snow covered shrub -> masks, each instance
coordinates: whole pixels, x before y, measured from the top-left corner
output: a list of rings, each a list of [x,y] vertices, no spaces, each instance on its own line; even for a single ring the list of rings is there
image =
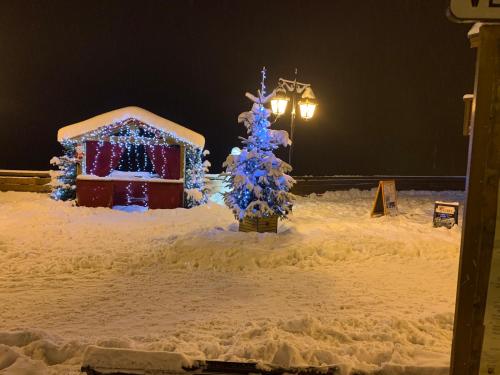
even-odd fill
[[[77,148],[72,142],[63,142],[64,155],[58,157],[54,157],[50,160],[50,164],[58,167],[59,171],[52,171],[51,176],[53,176],[51,197],[56,200],[72,200],[76,198],[76,188],[77,166],[79,159],[78,155],[79,153]]]
[[[207,183],[205,175],[208,171],[211,165],[208,160],[202,160],[211,153],[207,150],[203,151],[200,149],[188,147],[186,150],[186,160],[185,183],[185,191],[186,197],[185,202],[185,206],[189,208],[207,203],[208,199],[208,192]]]
[[[248,138],[241,138],[244,145],[239,155],[230,154],[222,166],[226,168],[226,174],[230,190],[223,196],[227,206],[232,209],[236,219],[241,220],[245,217],[268,217],[276,215],[281,218],[286,218],[292,209],[292,194],[288,192],[296,181],[286,173],[293,169],[289,164],[276,157],[272,151],[281,146],[285,147],[291,144],[287,131],[271,130],[269,121],[270,111],[263,105],[270,101],[274,93],[266,97],[265,86],[265,68],[262,72],[261,88],[257,97],[247,92],[246,96],[254,103],[250,111],[241,113],[238,118],[238,122],[244,124],[247,130]]]

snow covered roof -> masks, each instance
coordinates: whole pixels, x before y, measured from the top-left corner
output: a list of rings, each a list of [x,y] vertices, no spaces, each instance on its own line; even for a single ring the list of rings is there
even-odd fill
[[[59,129],[57,137],[59,142],[68,139],[74,138],[103,127],[132,118],[143,122],[151,126],[176,136],[178,138],[203,149],[205,143],[205,139],[202,135],[171,121],[139,107],[134,106],[130,106],[111,111],[91,118]]]

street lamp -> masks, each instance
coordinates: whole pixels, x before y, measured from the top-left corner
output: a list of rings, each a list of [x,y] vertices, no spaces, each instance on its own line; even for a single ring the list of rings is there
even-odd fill
[[[290,99],[286,96],[286,90],[283,88],[278,88],[275,92],[275,96],[272,98],[271,103],[272,110],[273,114],[279,116],[284,114],[286,110],[287,105]]]
[[[307,87],[302,95],[302,97],[298,104],[300,109],[302,119],[308,120],[312,118],[314,114],[316,106],[315,97],[313,90],[309,87]]]
[[[290,127],[290,139],[292,143],[289,149],[289,155],[288,162],[291,166],[292,156],[293,139],[294,133],[297,96],[301,94],[301,98],[298,102],[301,117],[305,120],[309,120],[313,117],[317,104],[316,99],[310,84],[298,82],[296,78],[293,81],[280,78],[278,82],[278,88],[275,89],[275,95],[271,100],[271,107],[273,114],[279,117],[285,113],[290,98],[285,94],[290,93],[292,98],[291,120]],[[295,69],[295,75],[297,75],[297,69]]]

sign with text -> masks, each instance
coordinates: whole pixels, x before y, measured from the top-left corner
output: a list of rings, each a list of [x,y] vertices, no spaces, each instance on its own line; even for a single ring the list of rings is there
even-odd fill
[[[385,215],[394,216],[398,215],[397,202],[397,192],[396,187],[395,180],[386,180],[384,181],[380,181],[378,187],[375,198],[371,214],[372,217]]]
[[[459,202],[445,202],[437,201],[435,203],[433,223],[433,227],[443,227],[452,228],[456,224],[458,224],[458,218]]]
[[[452,17],[460,21],[500,21],[500,0],[451,0],[449,10]]]
[[[497,214],[493,249],[491,263],[487,296],[484,320],[484,332],[479,374],[482,375],[495,375],[500,374],[500,200],[497,209]]]

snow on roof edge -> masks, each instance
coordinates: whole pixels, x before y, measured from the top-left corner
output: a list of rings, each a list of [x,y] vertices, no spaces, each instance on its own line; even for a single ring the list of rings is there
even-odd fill
[[[468,32],[467,35],[469,38],[479,33],[479,30],[483,24],[484,23],[479,22],[475,22]]]
[[[139,107],[133,106],[129,106],[101,114],[80,122],[63,127],[58,131],[57,140],[60,142],[64,140],[77,137],[89,132],[111,124],[131,118],[136,119],[165,132],[170,133],[183,140],[200,148],[204,148],[205,140],[204,136],[178,124]]]
[[[467,35],[469,39],[479,34],[480,30],[481,27],[487,25],[498,25],[498,23],[496,22],[475,22],[469,31],[468,31]]]

